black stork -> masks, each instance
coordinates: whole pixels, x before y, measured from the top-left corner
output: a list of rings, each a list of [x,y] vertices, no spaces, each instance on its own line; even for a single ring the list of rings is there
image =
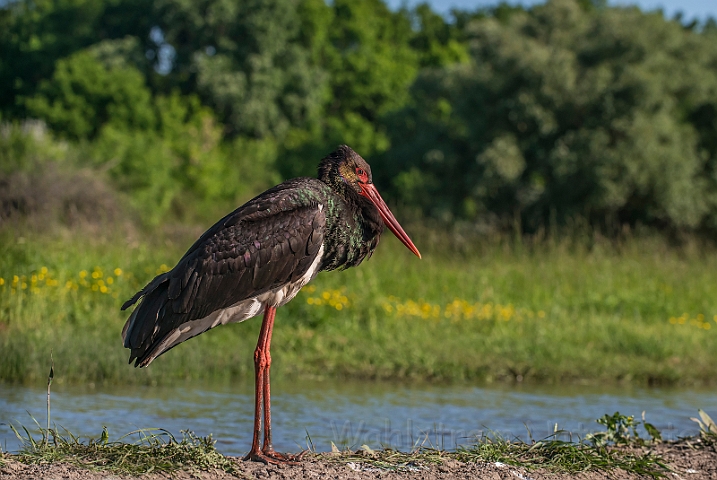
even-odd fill
[[[254,356],[255,372],[255,415],[252,447],[245,459],[277,464],[298,462],[302,455],[280,454],[272,448],[269,375],[271,363],[270,345],[276,309],[289,301],[320,272],[356,266],[373,253],[385,225],[420,259],[420,253],[382,199],[374,185],[369,163],[345,144],[324,158],[319,165],[318,178],[296,178],[271,188],[224,217],[202,235],[189,249],[173,269],[156,277],[122,306],[123,311],[142,299],[126,322],[122,333],[125,347],[132,350],[128,361],[140,367],[148,366],[155,358],[184,341],[219,325],[243,321],[265,312]],[[263,412],[264,421],[264,444],[259,448]]]

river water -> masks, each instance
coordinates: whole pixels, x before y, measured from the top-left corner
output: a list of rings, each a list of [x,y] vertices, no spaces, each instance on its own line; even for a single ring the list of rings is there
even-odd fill
[[[588,433],[604,429],[594,421],[606,413],[618,412],[640,419],[644,410],[647,420],[661,430],[665,440],[698,434],[697,424],[690,420],[700,407],[717,418],[717,390],[653,389],[626,387],[508,385],[488,386],[374,383],[339,380],[321,382],[284,380],[272,382],[272,419],[275,448],[280,451],[298,451],[307,447],[309,439],[318,451],[330,450],[332,441],[339,447],[358,448],[365,443],[373,448],[392,447],[407,451],[419,445],[451,449],[470,443],[477,434],[497,434],[529,440],[528,428],[535,440],[549,435],[555,427],[571,432],[574,440]],[[190,430],[201,436],[213,434],[220,452],[236,456],[249,450],[253,413],[253,384],[247,382],[230,386],[184,385],[176,387],[85,387],[52,385],[52,424],[79,435],[98,437],[104,425],[108,428],[111,440],[139,428],[163,428],[181,438],[180,430]],[[5,451],[16,451],[20,445],[8,425],[33,427],[32,415],[44,427],[46,420],[46,390],[0,383],[0,447]]]

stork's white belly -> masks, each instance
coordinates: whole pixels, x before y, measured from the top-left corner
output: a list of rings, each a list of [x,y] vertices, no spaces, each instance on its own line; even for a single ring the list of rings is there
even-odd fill
[[[322,243],[315,258],[307,272],[296,281],[249,299],[243,300],[227,308],[215,311],[203,318],[186,322],[170,332],[152,353],[148,359],[146,365],[163,352],[182,342],[207,330],[223,324],[241,322],[260,314],[266,306],[279,307],[287,303],[297,295],[301,288],[311,281],[318,273],[324,251],[324,247]]]

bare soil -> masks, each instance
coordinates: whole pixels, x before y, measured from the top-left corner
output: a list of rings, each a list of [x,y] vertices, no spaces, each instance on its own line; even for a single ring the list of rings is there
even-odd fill
[[[473,478],[489,480],[505,480],[509,479],[534,480],[548,479],[553,480],[577,479],[582,480],[617,479],[634,480],[652,478],[618,470],[571,473],[556,473],[540,469],[534,470],[494,463],[466,463],[447,458],[441,465],[426,465],[419,462],[403,465],[394,470],[379,469],[369,463],[341,461],[331,454],[316,454],[308,457],[298,466],[269,466],[252,462],[245,462],[235,458],[237,472],[233,474],[222,471],[184,471],[162,474],[148,474],[137,477],[117,475],[105,472],[91,471],[63,463],[28,465],[15,461],[11,456],[4,458],[5,465],[0,467],[0,480],[42,479],[53,480],[156,480],[169,478],[179,480],[199,479],[204,480],[228,480],[237,478],[269,480],[328,479],[351,480],[377,479],[394,480],[460,479]],[[717,480],[717,450],[716,446],[696,446],[686,441],[677,443],[667,443],[656,446],[651,450],[665,460],[671,471],[666,473],[665,478],[688,480]]]

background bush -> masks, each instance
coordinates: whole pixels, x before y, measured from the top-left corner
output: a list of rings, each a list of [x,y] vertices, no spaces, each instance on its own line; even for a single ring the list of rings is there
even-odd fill
[[[285,177],[313,174],[318,160],[339,143],[349,143],[374,165],[376,180],[392,203],[423,218],[531,232],[582,222],[610,234],[642,223],[666,232],[714,232],[717,225],[717,25],[713,20],[689,24],[631,7],[610,7],[598,0],[551,0],[528,9],[504,5],[440,17],[426,5],[392,12],[381,0],[275,0],[182,2],[175,0],[70,0],[62,2],[16,0],[0,6],[0,118],[4,123],[2,165],[6,186],[14,172],[27,170],[39,157],[98,179],[123,196],[145,223],[211,219]],[[39,147],[23,126],[35,118],[48,126]]]
[[[376,183],[426,257],[420,262],[389,234],[371,262],[359,269],[319,277],[283,310],[275,338],[277,371],[288,375],[402,379],[633,382],[645,384],[712,384],[717,373],[714,247],[710,248],[717,226],[717,22],[691,23],[591,0],[552,0],[528,9],[504,5],[440,17],[426,5],[392,12],[381,0],[149,0],[16,0],[0,2],[0,361],[0,381],[41,382],[51,351],[66,381],[156,383],[190,379],[229,379],[251,375],[257,321],[222,328],[223,333],[202,335],[148,369],[129,369],[119,334],[126,317],[119,306],[156,274],[169,268],[208,224],[286,176],[313,175],[319,159],[342,142],[351,145],[372,163]]]

